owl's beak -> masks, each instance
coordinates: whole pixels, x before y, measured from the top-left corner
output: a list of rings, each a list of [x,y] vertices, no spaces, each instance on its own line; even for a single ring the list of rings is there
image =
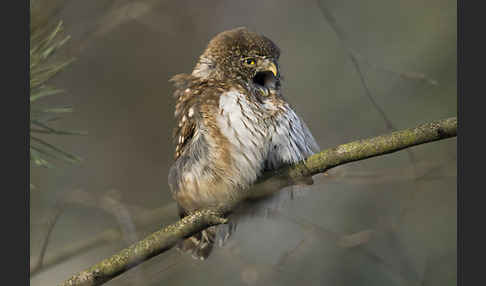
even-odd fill
[[[268,71],[272,72],[273,76],[277,78],[278,76],[278,69],[276,65],[272,60],[266,59],[262,62],[262,63],[261,67],[262,71]]]
[[[269,59],[264,59],[258,63],[258,67],[256,71],[257,71],[252,80],[258,89],[262,91],[264,96],[268,96],[270,91],[270,90],[274,90],[278,88],[279,82],[279,75],[278,66],[273,60]]]

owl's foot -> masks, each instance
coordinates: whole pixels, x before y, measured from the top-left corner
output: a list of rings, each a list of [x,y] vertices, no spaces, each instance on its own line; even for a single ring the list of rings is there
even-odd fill
[[[215,230],[210,228],[204,230],[197,234],[186,239],[178,244],[177,247],[178,250],[184,253],[190,253],[193,258],[200,260],[205,260],[210,254],[212,250],[214,244],[215,236]]]
[[[206,229],[197,234],[190,237],[182,241],[177,245],[177,249],[181,252],[191,254],[193,258],[200,260],[204,260],[209,257],[215,243],[222,247],[236,230],[236,223],[230,223],[222,225],[217,226],[213,226]]]

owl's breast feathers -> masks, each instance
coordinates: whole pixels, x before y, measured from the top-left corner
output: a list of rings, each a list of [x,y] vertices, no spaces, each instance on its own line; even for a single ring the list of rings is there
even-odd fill
[[[259,177],[265,169],[275,169],[284,164],[293,163],[301,160],[317,151],[318,147],[314,139],[304,123],[281,97],[268,98],[264,100],[256,99],[256,95],[238,85],[219,81],[203,80],[197,77],[182,74],[172,78],[176,88],[174,95],[177,99],[175,115],[177,124],[173,134],[176,145],[175,156],[176,160],[169,173],[169,184],[175,198],[184,210],[188,211],[219,204],[236,197]]]

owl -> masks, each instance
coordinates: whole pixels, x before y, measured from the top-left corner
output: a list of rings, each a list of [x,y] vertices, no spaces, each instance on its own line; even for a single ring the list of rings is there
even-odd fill
[[[305,123],[295,112],[282,95],[281,76],[279,65],[280,50],[271,40],[244,27],[240,27],[220,33],[214,37],[198,60],[191,74],[178,74],[171,79],[175,86],[174,95],[176,99],[175,116],[177,124],[174,130],[175,152],[175,161],[169,171],[168,181],[173,198],[177,201],[180,216],[184,217],[197,210],[220,206],[236,201],[245,194],[252,191],[251,187],[265,171],[273,170],[302,160],[318,151],[319,147]],[[179,250],[190,253],[197,259],[207,259],[216,240],[225,241],[234,228],[237,220],[230,218],[233,227],[214,226],[182,241],[177,246]]]

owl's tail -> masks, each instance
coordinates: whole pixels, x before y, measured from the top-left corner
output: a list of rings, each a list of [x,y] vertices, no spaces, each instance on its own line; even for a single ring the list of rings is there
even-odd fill
[[[306,188],[299,185],[287,187],[288,190],[282,190],[268,197],[245,201],[240,203],[238,208],[234,209],[229,218],[229,223],[210,227],[178,243],[177,248],[180,252],[191,254],[193,258],[201,260],[207,259],[211,253],[215,243],[220,247],[223,246],[236,230],[237,225],[245,222],[245,220],[250,220],[256,217],[268,217],[272,212],[281,208],[287,202],[291,200],[295,197],[304,195]],[[179,207],[179,215],[182,218],[188,215]]]

